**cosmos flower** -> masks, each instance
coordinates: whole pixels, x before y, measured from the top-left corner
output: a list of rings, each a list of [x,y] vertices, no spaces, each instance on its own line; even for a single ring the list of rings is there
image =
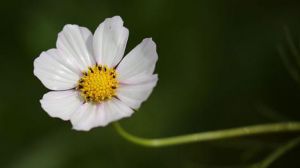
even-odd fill
[[[132,50],[123,58],[124,53],[129,33],[128,29],[123,26],[123,20],[118,16],[106,19],[98,27],[93,35],[87,28],[69,24],[64,26],[63,30],[59,33],[55,48],[43,52],[34,61],[34,75],[39,78],[43,85],[52,91],[46,93],[40,101],[42,107],[51,117],[55,117],[64,120],[70,120],[73,126],[73,129],[87,131],[94,127],[105,126],[111,122],[118,120],[122,118],[131,116],[135,110],[139,108],[142,102],[148,98],[156,84],[158,79],[157,75],[153,74],[158,57],[156,50],[156,45],[151,38],[146,38]]]

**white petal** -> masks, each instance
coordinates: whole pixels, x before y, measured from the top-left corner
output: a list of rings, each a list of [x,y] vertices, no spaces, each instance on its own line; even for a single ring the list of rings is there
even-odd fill
[[[124,79],[126,80],[121,80],[121,82],[118,78],[118,82],[119,80],[121,84],[130,85],[140,84],[143,83],[150,82],[156,79],[157,79],[157,75],[156,74],[152,75],[154,74],[149,74],[144,72],[142,73],[141,73],[137,75],[136,75],[129,78]]]
[[[72,64],[56,49],[51,49],[49,50],[41,53],[39,57],[35,59],[34,64],[34,73],[48,89],[55,90],[64,90],[73,88],[76,86],[77,82],[80,78],[80,71]]]
[[[76,65],[81,71],[83,71],[87,70],[89,66],[95,65],[95,61],[93,56],[92,45],[93,38],[92,34],[88,29],[83,27],[79,27],[78,25],[65,25],[63,29],[58,35],[57,44],[56,42],[57,47],[62,53],[65,57],[72,59],[72,63]]]
[[[101,120],[97,120],[100,122],[96,123],[101,126],[105,126],[109,123],[120,119],[123,118],[128,117],[132,115],[134,111],[127,105],[123,102],[115,98],[111,98],[113,99],[107,101],[103,103],[103,112],[105,113],[104,115],[100,115],[99,118],[101,117],[105,117]]]
[[[83,131],[88,131],[92,128],[95,127],[95,121],[97,113],[97,105],[90,103],[84,103],[84,104],[80,106],[78,110],[75,112],[71,118],[71,122],[73,126],[73,129]]]
[[[134,109],[138,109],[143,101],[144,101],[148,98],[151,93],[153,89],[156,85],[157,81],[158,80],[157,75],[150,75],[147,80],[144,81],[148,81],[147,82],[136,84],[131,84],[127,85],[125,84],[121,84],[117,90],[117,97],[123,102],[129,106]]]
[[[105,126],[111,122],[118,120],[122,118],[131,116],[133,112],[133,110],[125,104],[119,100],[115,98],[112,99],[97,105],[96,104],[88,103],[83,104],[74,114],[71,119],[71,122],[73,126],[73,129],[78,130],[84,131],[88,131],[94,127]]]
[[[113,67],[117,65],[120,61],[124,54],[125,49],[128,37],[129,34],[128,29],[123,26],[123,21],[120,16],[116,16],[114,17],[105,19],[105,21],[101,23],[95,31],[93,44],[94,52],[97,63],[102,65],[106,65],[112,68]]]
[[[79,96],[77,91],[73,90],[69,90],[67,91],[53,91],[46,93],[40,101],[43,109],[52,117],[60,118],[64,120],[69,120],[74,112],[81,106],[82,102]]]
[[[158,57],[156,50],[156,45],[152,40],[151,38],[146,38],[138,45],[131,51],[126,55],[117,68],[118,74],[119,72],[119,77],[118,77],[121,83],[126,83],[126,80],[131,79],[131,80],[138,77],[147,75],[151,75],[153,73]]]

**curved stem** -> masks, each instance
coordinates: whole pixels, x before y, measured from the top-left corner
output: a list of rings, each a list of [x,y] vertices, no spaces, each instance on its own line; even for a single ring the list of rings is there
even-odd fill
[[[135,144],[144,146],[149,147],[160,147],[176,145],[191,143],[196,142],[210,141],[224,139],[240,137],[253,135],[264,134],[274,133],[287,132],[300,132],[300,122],[288,122],[280,123],[266,124],[250,126],[228,129],[198,133],[177,136],[164,138],[158,138],[152,139],[142,138],[131,134],[125,131],[117,121],[113,125],[117,132],[125,139]]]

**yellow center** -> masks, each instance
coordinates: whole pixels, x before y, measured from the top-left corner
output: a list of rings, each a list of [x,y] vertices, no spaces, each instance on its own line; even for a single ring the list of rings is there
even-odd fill
[[[79,81],[77,86],[76,89],[80,91],[81,95],[85,101],[97,103],[99,103],[103,101],[111,99],[116,94],[116,90],[119,84],[118,80],[116,79],[117,75],[117,71],[113,68],[109,68],[106,66],[96,65],[94,66],[89,68],[88,72],[83,72],[83,75]]]

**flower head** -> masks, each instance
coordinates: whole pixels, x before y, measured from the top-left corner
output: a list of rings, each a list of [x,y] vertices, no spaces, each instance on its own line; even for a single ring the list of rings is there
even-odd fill
[[[131,116],[135,109],[138,109],[143,101],[147,99],[158,81],[157,75],[153,73],[158,58],[155,44],[151,38],[146,38],[123,58],[124,53],[129,33],[127,28],[124,27],[121,17],[117,16],[105,19],[98,27],[93,35],[87,28],[76,25],[66,25],[58,35],[56,44],[56,48],[42,52],[39,57],[34,60],[34,73],[48,89],[53,90],[45,94],[40,101],[43,109],[52,117],[56,117],[65,120],[70,120],[74,129],[87,131],[94,127],[105,126],[111,122],[118,120],[122,118]]]

